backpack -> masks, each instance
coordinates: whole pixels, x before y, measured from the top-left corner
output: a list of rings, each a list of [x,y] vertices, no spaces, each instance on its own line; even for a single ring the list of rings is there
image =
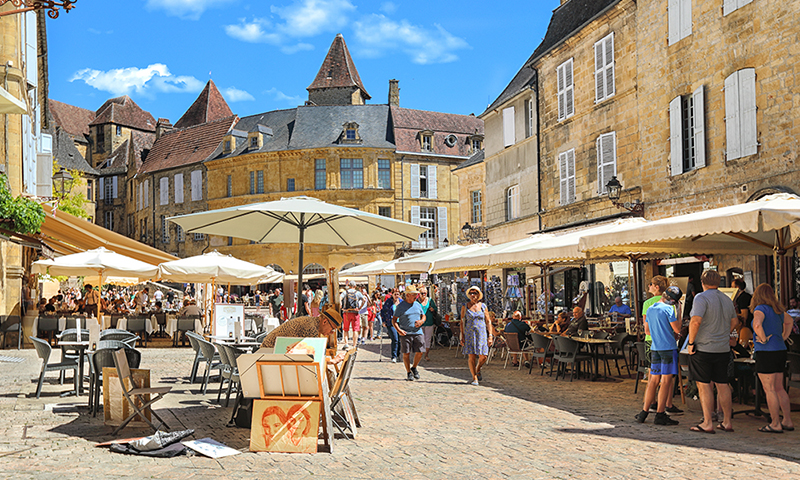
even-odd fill
[[[344,309],[349,310],[359,310],[357,295],[355,290],[349,290],[346,292]]]

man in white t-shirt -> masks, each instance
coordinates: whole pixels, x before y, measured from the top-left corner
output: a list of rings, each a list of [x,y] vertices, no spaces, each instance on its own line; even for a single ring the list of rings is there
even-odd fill
[[[154,297],[155,301],[162,301],[163,297],[163,292],[159,289],[157,289],[154,293]]]

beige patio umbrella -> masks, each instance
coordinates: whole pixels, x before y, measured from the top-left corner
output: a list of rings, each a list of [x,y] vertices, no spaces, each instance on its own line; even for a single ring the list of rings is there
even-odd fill
[[[261,283],[270,283],[283,281],[283,275],[269,267],[265,267],[238,259],[232,256],[213,251],[205,254],[162,263],[158,267],[160,280],[187,283],[213,283],[239,285],[255,285]]]

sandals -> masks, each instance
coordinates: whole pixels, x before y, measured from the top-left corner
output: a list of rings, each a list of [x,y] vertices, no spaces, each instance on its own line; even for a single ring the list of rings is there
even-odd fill
[[[788,427],[782,424],[781,423],[782,431],[794,431],[795,429],[795,427]]]
[[[722,423],[718,423],[720,424],[716,425],[716,429],[724,431],[730,433],[734,432],[734,428],[733,427],[727,428],[726,429]]]
[[[772,425],[767,424],[758,429],[759,432],[766,433],[771,433],[782,434],[784,430],[777,430],[770,426]]]
[[[690,430],[694,432],[704,433],[709,434],[714,434],[716,433],[714,429],[708,430],[704,429],[700,424],[694,426],[690,427]]]

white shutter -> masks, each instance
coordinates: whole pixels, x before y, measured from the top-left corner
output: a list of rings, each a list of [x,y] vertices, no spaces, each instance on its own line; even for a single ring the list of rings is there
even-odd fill
[[[116,175],[112,177],[112,198],[114,199],[118,198],[118,175],[117,177]]]
[[[429,165],[427,171],[428,193],[428,199],[438,199],[437,169],[437,165]]]
[[[723,3],[723,16],[725,16],[739,8],[739,1],[741,0],[724,0]]]
[[[681,0],[680,13],[680,39],[690,36],[692,32],[692,0]]]
[[[145,208],[150,206],[149,200],[150,202],[150,188],[149,179],[148,179],[144,181],[144,204]]]
[[[420,193],[419,174],[420,164],[410,164],[410,175],[411,179],[410,190],[410,194],[411,198],[420,198]]]
[[[670,152],[671,174],[673,176],[683,173],[683,150],[682,127],[682,98],[679,96],[670,101],[669,105],[670,127]]]
[[[143,206],[142,197],[143,199],[142,188],[143,187],[142,183],[139,183],[137,187],[138,193],[137,206],[138,204],[138,210],[141,210]]]
[[[411,206],[411,223],[414,225],[420,225],[420,206]],[[417,249],[421,248],[421,241],[412,241],[412,248]]]
[[[437,226],[438,246],[443,248],[444,244],[444,240],[448,238],[448,228],[447,207],[437,207]]]
[[[608,97],[615,94],[615,78],[614,55],[614,37],[613,33],[606,37],[604,42],[605,60],[605,95]]]
[[[196,170],[191,172],[191,197],[192,201],[197,201],[202,200],[203,196],[202,191],[202,171]]]
[[[37,171],[36,186],[36,195],[44,197],[52,197],[53,195],[52,181],[53,171],[53,155],[50,153],[40,153],[36,155],[36,167]]]
[[[565,116],[570,118],[574,113],[574,100],[573,67],[573,62],[571,58],[565,65]]]
[[[557,68],[557,79],[558,113],[558,121],[565,119],[565,106],[564,102],[565,96],[564,91],[565,87],[564,76],[564,66],[563,64]]]
[[[503,133],[504,145],[505,147],[513,145],[515,142],[514,119],[514,114],[515,110],[513,106],[503,109]]]
[[[165,176],[165,177],[160,178],[159,194],[160,200],[160,205],[167,205],[169,202],[169,178]]]
[[[567,191],[568,189],[567,198],[569,204],[575,201],[575,187],[576,189],[575,180],[576,180],[575,175],[576,175],[575,168],[575,152],[573,148],[567,152]]]
[[[105,180],[102,176],[99,180],[98,196],[98,200],[104,200],[104,180]]]
[[[36,13],[32,11],[25,12],[24,22],[25,24],[25,70],[27,82],[35,87],[38,83],[37,44],[37,38]]]
[[[701,84],[693,93],[693,107],[694,129],[693,133],[695,149],[695,168],[702,168],[706,166],[705,138],[704,127],[704,88]]]
[[[606,184],[611,178],[616,175],[616,155],[615,132],[599,136],[597,140],[598,179],[598,193],[603,195],[606,191]]]
[[[594,44],[595,62],[595,78],[596,102],[598,102],[605,98],[605,80],[604,67],[605,65],[603,49],[603,39]]]
[[[739,71],[739,99],[741,126],[741,155],[742,157],[756,154],[758,145],[757,136],[756,104],[756,97],[755,70],[752,68],[747,68]]]
[[[681,0],[668,0],[668,16],[669,38],[668,44],[672,45],[676,43],[681,39],[680,34],[680,29],[681,25],[680,20],[681,19],[680,12],[680,4]]]
[[[175,189],[174,195],[176,204],[182,204],[184,201],[184,173],[179,173],[174,175],[174,191]]]
[[[725,126],[726,130],[726,158],[729,160],[740,158],[742,153],[740,133],[741,129],[740,124],[739,85],[739,79],[738,72],[735,72],[725,79],[724,93],[725,93],[726,122]]]
[[[566,152],[559,154],[559,165],[560,187],[560,205],[566,205],[568,202],[568,183],[567,176],[568,172],[567,161],[567,153]]]

